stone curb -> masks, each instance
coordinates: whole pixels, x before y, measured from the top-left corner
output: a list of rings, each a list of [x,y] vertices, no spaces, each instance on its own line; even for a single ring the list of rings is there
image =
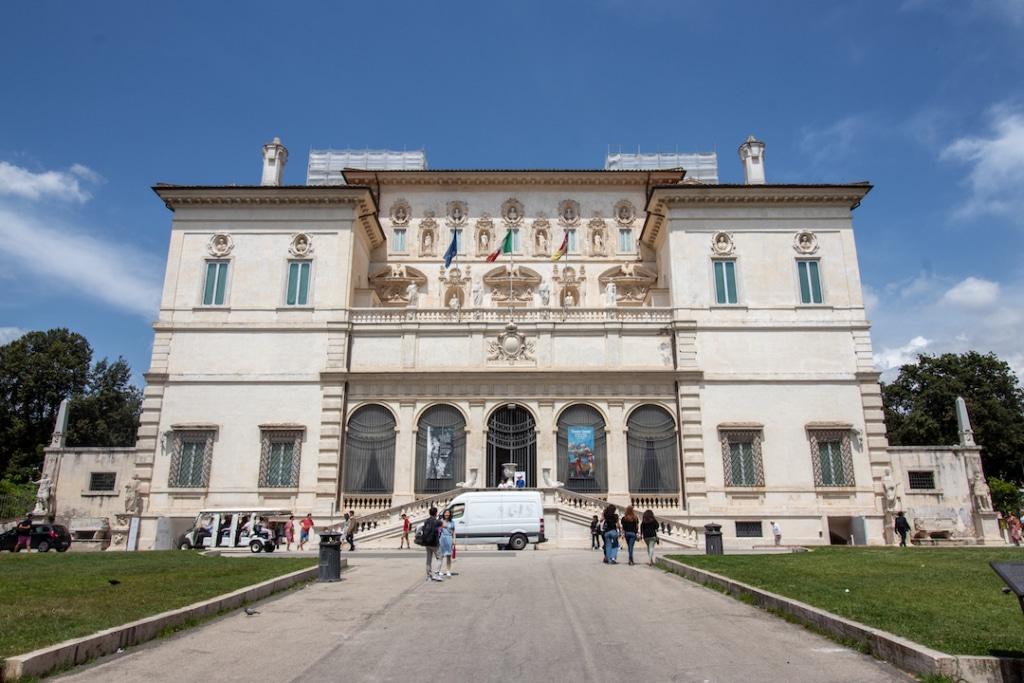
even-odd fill
[[[749,595],[757,606],[787,614],[803,624],[812,626],[832,636],[859,643],[867,647],[872,655],[908,672],[921,675],[934,674],[969,683],[1000,683],[1024,681],[1024,659],[975,656],[956,656],[937,651],[902,637],[850,620],[801,602],[710,572],[662,557],[657,560],[658,566],[700,584],[721,589],[731,596]]]
[[[78,638],[65,641],[27,653],[6,658],[0,676],[0,681],[15,681],[23,677],[39,677],[60,668],[73,666],[153,639],[165,629],[178,626],[190,620],[214,616],[220,613],[264,598],[300,582],[315,578],[320,568],[315,565],[309,568],[296,571],[213,598]],[[346,567],[347,561],[342,559],[342,567]]]

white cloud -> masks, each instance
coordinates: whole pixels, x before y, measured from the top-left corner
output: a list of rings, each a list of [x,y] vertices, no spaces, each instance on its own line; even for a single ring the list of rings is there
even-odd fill
[[[4,345],[20,337],[28,331],[17,327],[0,327],[0,346]]]
[[[91,236],[80,229],[64,226],[50,218],[0,204],[0,261],[5,269],[19,270],[37,275],[40,289],[56,284],[90,298],[99,300],[118,308],[149,317],[153,316],[158,308],[162,268],[159,260],[132,247]]]
[[[877,368],[885,374],[889,371],[898,370],[902,365],[916,363],[919,354],[925,351],[932,341],[922,336],[916,336],[902,346],[895,348],[884,348],[874,355],[874,361]]]
[[[1024,221],[1024,194],[1019,190],[1024,184],[1024,114],[1005,105],[999,105],[990,110],[990,134],[986,137],[962,137],[954,141],[941,152],[941,159],[956,161],[971,166],[964,181],[970,189],[970,196],[956,211],[956,217],[970,219],[987,215],[1007,216],[1018,222]]]
[[[841,119],[830,125],[823,128],[805,127],[802,131],[800,145],[803,152],[811,157],[818,164],[845,157],[853,150],[856,140],[865,128],[866,120],[863,115],[851,115]]]
[[[971,276],[961,281],[946,291],[942,298],[942,302],[966,308],[987,308],[998,301],[1000,290],[999,283]]]
[[[45,171],[37,173],[0,160],[0,196],[9,195],[36,201],[45,198],[52,198],[83,203],[89,200],[92,195],[82,187],[82,181],[96,182],[102,178],[89,168],[79,164],[74,165],[70,172],[58,171]]]

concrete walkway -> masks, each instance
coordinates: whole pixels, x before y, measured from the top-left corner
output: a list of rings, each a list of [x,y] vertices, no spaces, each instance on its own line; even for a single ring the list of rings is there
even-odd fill
[[[316,584],[258,605],[259,615],[232,614],[199,628],[132,650],[59,678],[66,683],[137,681],[179,683],[193,680],[262,682],[307,681],[527,681],[567,683],[578,681],[908,681],[913,679],[890,667],[725,596],[648,566],[602,565],[597,551],[545,550],[495,554],[467,554],[456,563],[460,574],[442,583],[425,582],[422,555],[417,548],[405,557],[360,557],[358,551],[349,556],[352,568],[338,584]]]

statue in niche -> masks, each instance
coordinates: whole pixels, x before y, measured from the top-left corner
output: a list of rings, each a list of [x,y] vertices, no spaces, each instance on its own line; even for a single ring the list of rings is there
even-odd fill
[[[449,308],[454,311],[459,309],[460,307],[459,301],[457,295],[453,294],[450,298],[448,304]]]
[[[564,297],[564,307],[573,307],[575,303],[575,300],[571,292],[567,292]]]
[[[425,232],[423,236],[422,245],[422,253],[433,255],[433,238],[431,232]]]
[[[612,307],[616,306],[617,294],[617,288],[614,282],[609,281],[606,286],[606,302],[607,306]]]
[[[546,234],[543,232],[539,232],[537,236],[536,246],[537,248],[537,253],[541,255],[547,255],[548,251],[548,240]]]
[[[472,287],[471,291],[473,306],[477,308],[481,307],[483,303],[483,288],[479,282],[475,282]]]
[[[489,233],[486,231],[481,231],[479,237],[480,252],[485,252],[489,247]]]
[[[549,306],[550,300],[550,296],[551,292],[548,284],[546,281],[542,281],[538,289],[538,291],[541,301],[541,305],[545,307]]]
[[[596,254],[604,254],[604,245],[603,238],[601,232],[595,232],[592,239],[594,252]]]
[[[418,286],[414,281],[406,287],[406,297],[408,301],[408,308],[416,308],[418,300]]]

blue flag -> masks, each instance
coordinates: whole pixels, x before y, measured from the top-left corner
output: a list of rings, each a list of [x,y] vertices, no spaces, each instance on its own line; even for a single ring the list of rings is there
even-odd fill
[[[453,229],[451,242],[444,255],[444,263],[446,270],[450,265],[452,260],[457,255],[458,245],[458,232]]]

